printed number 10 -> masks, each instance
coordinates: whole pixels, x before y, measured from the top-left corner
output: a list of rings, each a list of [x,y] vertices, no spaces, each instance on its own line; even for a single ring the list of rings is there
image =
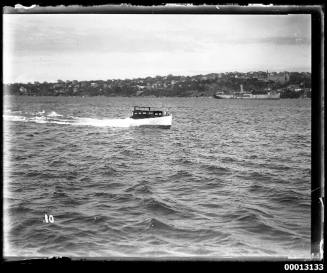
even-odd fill
[[[47,223],[51,222],[49,223],[54,223],[54,217],[51,215],[47,216],[49,215],[45,214],[45,222]]]

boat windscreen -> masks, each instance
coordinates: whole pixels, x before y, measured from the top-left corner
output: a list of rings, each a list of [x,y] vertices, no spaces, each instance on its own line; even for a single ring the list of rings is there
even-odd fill
[[[134,106],[134,111],[137,110],[146,110],[150,111],[150,107],[144,107]]]

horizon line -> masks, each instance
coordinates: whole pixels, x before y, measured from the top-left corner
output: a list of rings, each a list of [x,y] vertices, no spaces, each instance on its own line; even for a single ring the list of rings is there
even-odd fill
[[[173,74],[171,73],[163,75],[148,76],[138,77],[113,78],[101,79],[86,79],[82,80],[72,79],[60,79],[47,81],[47,80],[40,81],[36,80],[32,81],[28,81],[22,82],[24,81],[2,82],[6,85],[11,84],[25,84],[44,83],[57,83],[58,81],[69,82],[76,81],[81,82],[86,81],[84,82],[94,81],[121,80],[132,80],[149,78],[164,77],[170,76],[185,77],[206,76],[206,75],[217,74],[238,73],[242,74],[255,73],[261,72],[270,73],[310,73],[311,75],[311,71],[303,71],[305,70],[299,71],[277,70],[270,70],[272,71],[266,70],[267,71],[261,70],[253,70],[245,72],[236,71],[214,72],[209,73],[205,74],[195,74],[191,75],[179,74]]]

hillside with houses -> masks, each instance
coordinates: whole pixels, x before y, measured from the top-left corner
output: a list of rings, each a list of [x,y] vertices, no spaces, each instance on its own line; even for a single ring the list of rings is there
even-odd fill
[[[260,71],[244,73],[237,72],[217,73],[213,73],[205,75],[185,76],[180,76],[172,75],[151,77],[130,79],[116,79],[85,81],[69,80],[65,81],[61,80],[54,82],[13,83],[4,85],[4,94],[11,95],[46,96],[151,96],[160,97],[164,96],[191,97],[212,97],[216,92],[221,90],[234,92],[239,90],[241,84],[246,91],[253,92],[263,92],[267,90],[275,90],[281,94],[281,98],[290,98],[311,97],[311,73],[303,72],[268,72]]]

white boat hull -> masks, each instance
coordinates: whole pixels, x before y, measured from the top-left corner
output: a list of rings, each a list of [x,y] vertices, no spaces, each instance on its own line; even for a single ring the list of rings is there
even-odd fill
[[[153,118],[145,118],[135,119],[131,118],[131,125],[134,126],[146,126],[166,128],[170,128],[172,124],[172,115],[170,115],[168,116],[159,117]]]
[[[226,94],[218,94],[220,95],[216,94],[215,97],[215,98],[220,99],[231,99],[235,96],[232,95]]]

